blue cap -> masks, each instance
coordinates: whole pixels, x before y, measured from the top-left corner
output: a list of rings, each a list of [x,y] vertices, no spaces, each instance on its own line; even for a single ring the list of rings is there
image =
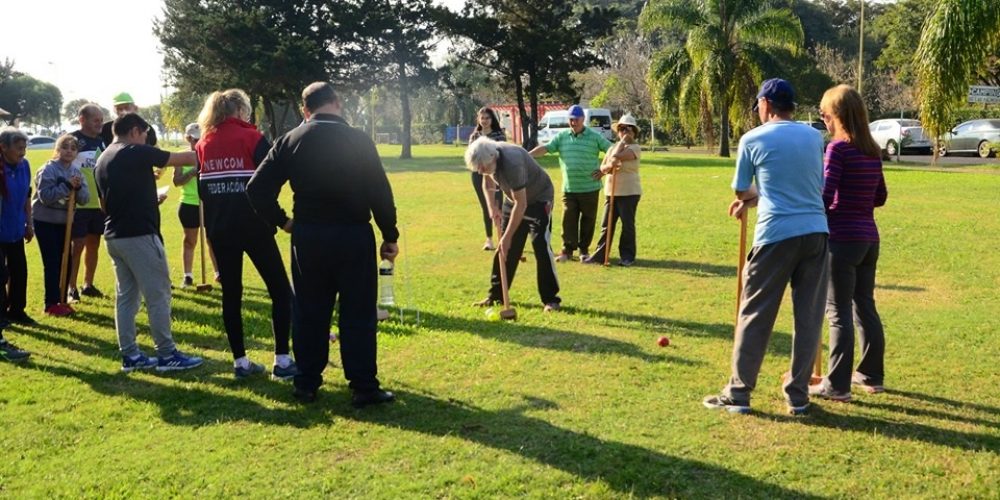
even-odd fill
[[[574,118],[583,118],[585,115],[584,111],[582,107],[578,105],[573,105],[568,108],[568,113],[569,117]]]
[[[774,78],[763,81],[752,109],[758,111],[758,102],[760,98],[765,98],[772,103],[783,104],[787,107],[793,107],[797,104],[794,101],[795,97],[795,93],[790,83],[783,79],[777,78]]]

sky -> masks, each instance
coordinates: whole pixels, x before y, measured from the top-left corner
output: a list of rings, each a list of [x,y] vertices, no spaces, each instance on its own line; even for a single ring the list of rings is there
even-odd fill
[[[164,85],[159,41],[152,33],[153,19],[162,14],[163,0],[102,0],[93,2],[74,0],[11,0],[11,5],[4,8],[5,26],[0,49],[0,60],[14,59],[16,70],[56,85],[62,91],[64,103],[82,97],[110,108],[113,95],[124,91],[130,93],[140,107],[159,103],[163,94],[170,91]],[[436,3],[458,10],[465,0],[435,0]],[[107,35],[111,32],[128,41],[116,48]]]
[[[159,103],[163,94],[170,91],[164,85],[159,41],[152,33],[153,20],[162,13],[163,0],[101,0],[92,2],[75,0],[11,0],[4,12],[6,20],[0,51],[0,61],[6,58],[15,60],[15,69],[56,85],[62,91],[64,102],[79,98],[85,98],[111,108],[112,97],[119,92],[129,92],[140,107]],[[458,11],[466,0],[433,0],[439,4]],[[439,45],[431,60],[441,61],[447,51],[447,43]],[[112,32],[129,42],[115,46],[107,34]]]

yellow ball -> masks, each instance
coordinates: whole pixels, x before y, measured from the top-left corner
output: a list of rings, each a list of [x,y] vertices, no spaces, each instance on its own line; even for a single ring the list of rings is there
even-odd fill
[[[499,311],[494,309],[495,308],[490,308],[486,310],[486,318],[491,321],[499,321],[500,319],[500,315]]]

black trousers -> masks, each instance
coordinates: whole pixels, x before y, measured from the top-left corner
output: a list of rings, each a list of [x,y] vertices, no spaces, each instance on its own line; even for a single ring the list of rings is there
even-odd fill
[[[597,214],[597,210],[600,190],[587,193],[563,193],[564,211],[562,225],[563,252],[570,255],[579,248],[581,254],[587,254],[593,239]]]
[[[224,324],[234,359],[246,356],[242,315],[243,281],[243,254],[247,254],[263,280],[272,301],[271,322],[276,354],[288,354],[292,308],[291,286],[277,245],[272,234],[263,231],[255,235],[243,235],[238,238],[209,238],[216,258],[222,290],[222,311]]]
[[[7,315],[15,316],[23,314],[26,306],[26,292],[28,271],[25,252],[24,239],[10,243],[0,243],[6,263],[7,275],[7,292],[4,304]]]
[[[34,220],[35,236],[38,243],[43,265],[44,281],[44,304],[46,308],[59,302],[61,294],[59,289],[60,269],[64,247],[66,225]],[[72,259],[67,259],[67,277],[72,264]]]
[[[849,391],[853,372],[855,323],[861,343],[861,358],[856,369],[870,385],[882,385],[884,381],[885,336],[874,298],[876,268],[879,255],[879,242],[829,242],[829,258],[830,274],[826,309],[830,330],[830,347],[828,373],[827,378],[833,388],[839,391]]]
[[[637,252],[635,222],[638,203],[640,199],[639,195],[631,196],[616,196],[614,200],[614,210],[610,230],[608,226],[608,212],[610,208],[610,197],[605,196],[604,207],[604,214],[601,220],[601,232],[598,238],[598,245],[590,258],[596,261],[603,262],[605,254],[608,250],[605,246],[609,229],[613,241],[617,222],[621,220],[621,233],[619,239],[619,255],[621,260],[635,261]]]
[[[7,316],[6,312],[7,308],[7,286],[0,286],[0,323],[5,322]],[[0,245],[0,283],[7,283],[8,279],[7,260],[4,254],[4,249],[3,245]],[[2,331],[4,326],[0,325],[0,339],[3,339]]]
[[[550,243],[551,237],[551,203],[541,202],[528,205],[521,223],[512,236],[511,247],[506,257],[506,266],[508,281],[508,289],[512,286],[517,269],[527,239],[530,235],[536,262],[536,270],[539,294],[543,304],[560,303],[558,280],[555,269],[555,262]],[[499,266],[499,251],[493,259],[489,297],[498,301],[502,300],[501,280]],[[508,201],[503,204],[502,228],[507,229],[513,205]]]
[[[487,237],[492,237],[493,233],[493,224],[490,216],[486,198],[482,186],[483,176],[477,172],[472,172],[471,178],[482,212],[485,231]],[[502,206],[503,200],[503,194],[498,188],[493,193],[496,205],[498,207]]]
[[[294,292],[293,332],[295,357],[300,372],[293,382],[298,389],[317,390],[323,382],[322,374],[329,360],[329,334],[333,311],[339,298],[338,321],[340,356],[345,375],[351,389],[358,392],[378,390],[376,332],[377,268],[374,232],[369,224],[311,224],[298,222],[293,225],[292,242],[292,277]]]

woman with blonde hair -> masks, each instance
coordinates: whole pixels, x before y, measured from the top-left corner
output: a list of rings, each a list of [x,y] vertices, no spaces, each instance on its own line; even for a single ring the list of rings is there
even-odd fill
[[[243,286],[243,254],[247,254],[265,283],[272,302],[271,324],[275,342],[275,358],[271,378],[290,380],[298,371],[289,353],[289,343],[291,320],[291,287],[275,238],[276,228],[268,224],[252,209],[245,192],[245,186],[270,149],[270,144],[249,120],[252,106],[246,93],[238,88],[212,93],[207,99],[198,119],[202,135],[195,147],[199,162],[199,191],[204,209],[206,233],[215,255],[222,293],[223,320],[234,359],[234,375],[239,379],[264,372],[264,367],[249,360],[246,355],[241,311]],[[284,220],[283,230],[291,230],[291,220],[282,212],[270,220]]]
[[[875,278],[880,239],[874,216],[874,208],[886,204],[887,190],[882,170],[881,153],[868,128],[868,114],[860,94],[851,86],[839,85],[826,91],[820,103],[820,114],[832,137],[825,154],[823,201],[828,216],[830,277],[828,290],[827,311],[830,328],[830,349],[828,373],[822,382],[809,388],[811,394],[828,399],[845,402],[850,401],[852,383],[871,393],[882,392],[884,375],[884,331],[874,300]],[[861,359],[855,371],[853,364],[855,322],[861,344]]]

